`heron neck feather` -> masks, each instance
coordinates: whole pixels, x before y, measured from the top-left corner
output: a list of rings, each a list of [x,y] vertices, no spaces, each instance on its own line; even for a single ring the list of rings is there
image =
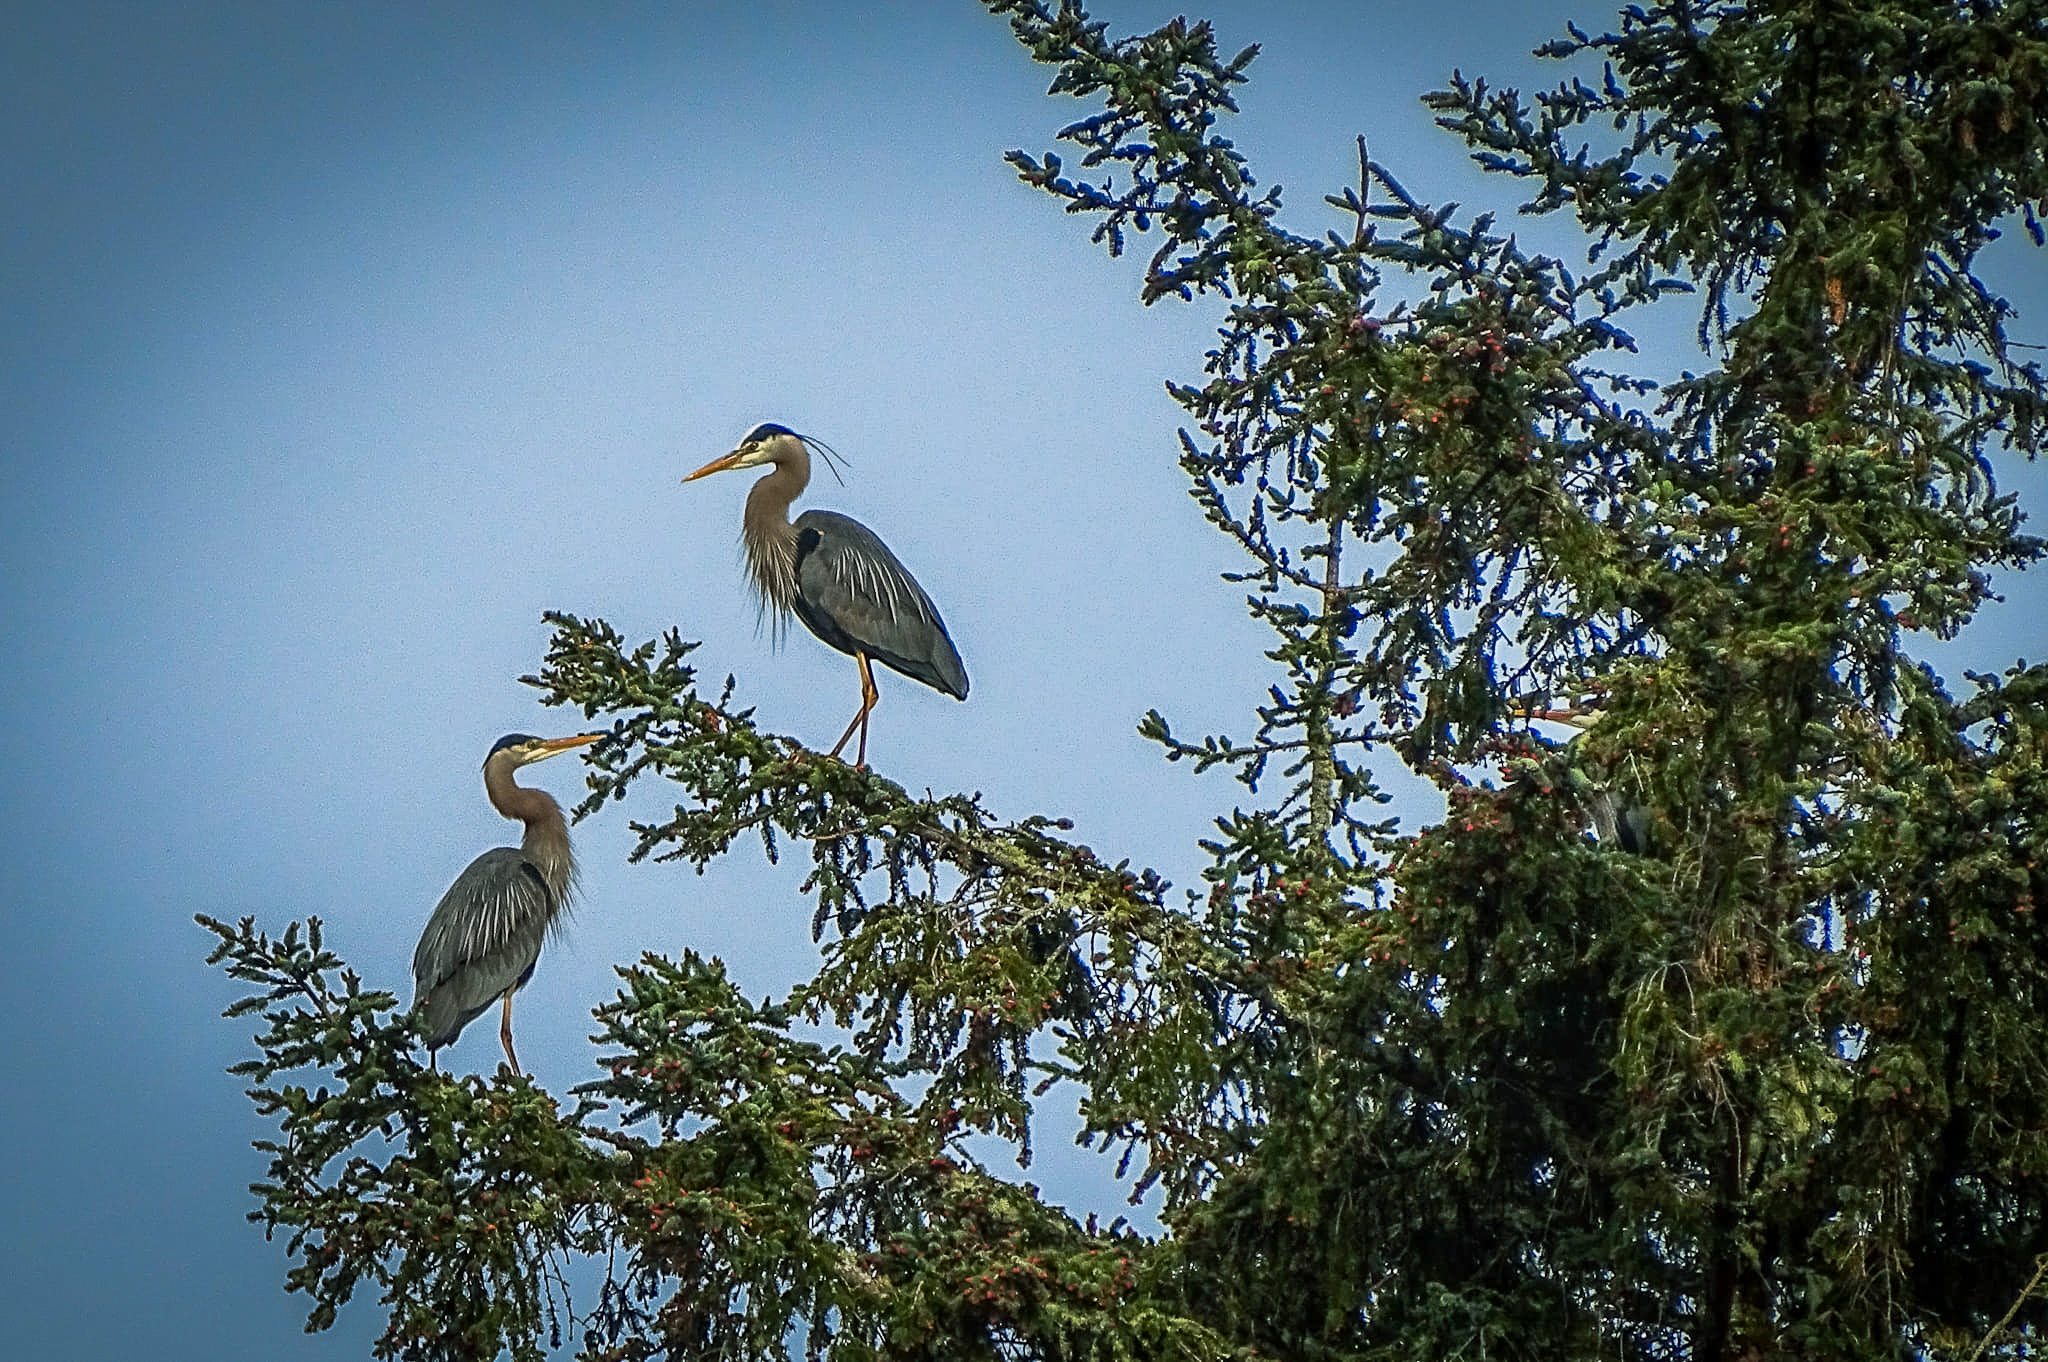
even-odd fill
[[[792,612],[796,592],[796,531],[789,519],[789,508],[808,483],[809,455],[799,441],[788,440],[790,451],[779,453],[770,472],[755,483],[748,496],[743,519],[742,536],[751,576],[763,608],[781,617]]]
[[[576,869],[566,821],[560,804],[547,792],[516,784],[513,763],[493,759],[485,768],[485,789],[492,804],[503,816],[524,821],[525,829],[520,851],[541,873],[554,905],[564,906],[576,880]]]

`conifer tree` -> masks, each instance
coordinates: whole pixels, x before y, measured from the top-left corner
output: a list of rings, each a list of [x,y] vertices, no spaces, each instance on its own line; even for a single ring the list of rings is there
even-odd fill
[[[1009,158],[1114,253],[1144,241],[1143,301],[1221,299],[1224,321],[1205,368],[1170,388],[1187,413],[1177,459],[1203,514],[1244,551],[1250,610],[1273,630],[1274,677],[1237,736],[1182,737],[1156,712],[1141,724],[1169,759],[1238,774],[1193,894],[1074,845],[1055,815],[1008,818],[965,794],[923,798],[756,728],[732,688],[703,693],[678,634],[632,645],[600,620],[557,614],[542,696],[612,725],[582,816],[651,781],[675,782],[675,817],[636,827],[637,857],[806,856],[820,967],[781,1001],[750,1004],[715,961],[642,959],[602,1009],[598,1076],[566,1105],[523,1081],[430,1073],[396,999],[363,988],[308,927],[209,923],[263,1030],[243,1073],[280,1132],[253,1219],[281,1234],[318,1328],[366,1284],[389,1316],[379,1356],[816,1356],[836,1358],[1907,1358],[2035,1355],[2048,1317],[2048,940],[2035,905],[2048,819],[2048,669],[1943,677],[1913,647],[1951,636],[2042,550],[1994,473],[2043,449],[2048,393],[1976,264],[1990,240],[2048,210],[2048,9],[2036,0],[1654,4],[1546,47],[1568,75],[1530,97],[1459,79],[1427,98],[1443,126],[1542,213],[1570,214],[1589,248],[1580,267],[1528,253],[1487,214],[1422,203],[1360,149],[1359,183],[1287,212],[1219,131],[1253,62],[1195,22],[1118,40],[1076,7],[984,0],[1088,114],[1059,134],[1071,151]],[[1158,1208],[1162,1234],[1070,1213],[967,1149],[977,1133],[1029,1148],[1047,1084],[1075,1084],[1086,1134]],[[1624,324],[1652,306],[1697,312],[1701,371],[1660,387],[1647,380]],[[1434,781],[1447,813],[1420,831],[1386,820],[1375,764]],[[565,1262],[582,1255],[609,1265],[596,1299],[570,1298]],[[800,1018],[836,1024],[837,1046],[791,1034]]]

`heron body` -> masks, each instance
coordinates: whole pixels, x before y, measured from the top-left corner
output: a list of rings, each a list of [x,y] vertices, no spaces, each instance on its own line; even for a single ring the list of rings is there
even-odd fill
[[[1597,840],[1604,845],[1612,845],[1632,854],[1643,855],[1649,852],[1651,820],[1648,808],[1639,801],[1601,788],[1589,794],[1585,801],[1587,813],[1593,824]]]
[[[857,765],[864,765],[869,715],[880,697],[869,665],[872,660],[956,698],[965,699],[970,688],[965,668],[934,603],[879,537],[858,521],[833,511],[807,510],[791,522],[787,511],[809,482],[811,439],[769,422],[751,430],[735,450],[688,475],[685,482],[726,469],[773,465],[749,493],[741,529],[752,579],[764,610],[780,619],[792,614],[823,642],[856,658],[862,681],[862,705],[830,754],[835,757],[858,729]]]
[[[1652,821],[1649,809],[1640,800],[1596,784],[1573,768],[1573,781],[1598,842],[1637,855],[1649,854]],[[1565,709],[1524,707],[1516,711],[1524,717],[1566,724],[1584,733],[1600,721],[1604,713],[1598,705],[1584,705]]]
[[[546,792],[516,784],[516,769],[600,739],[602,733],[547,740],[513,733],[494,744],[483,768],[487,797],[500,814],[526,823],[521,846],[489,849],[470,863],[441,898],[422,934],[414,955],[415,1005],[430,1053],[454,1041],[469,1023],[502,998],[501,1041],[513,1071],[520,1070],[511,1039],[511,995],[531,978],[546,936],[560,926],[574,892],[577,872],[561,806]]]

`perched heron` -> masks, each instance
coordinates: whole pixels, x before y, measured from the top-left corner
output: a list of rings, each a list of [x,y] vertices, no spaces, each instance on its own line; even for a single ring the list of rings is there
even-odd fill
[[[1648,854],[1652,821],[1648,808],[1639,800],[1597,783],[1574,765],[1568,769],[1569,782],[1592,824],[1597,841],[1637,855]],[[1520,716],[1568,725],[1582,733],[1591,730],[1605,714],[1597,702],[1565,708],[1520,707],[1513,711]]]
[[[956,698],[966,699],[970,681],[936,607],[911,575],[873,532],[845,515],[813,508],[790,522],[788,509],[809,483],[811,448],[831,459],[828,447],[778,424],[764,423],[751,430],[734,450],[686,476],[685,483],[718,471],[773,465],[748,494],[741,531],[753,582],[763,609],[780,622],[793,612],[821,641],[856,658],[863,690],[860,708],[830,753],[835,759],[857,729],[860,735],[856,765],[864,767],[869,715],[880,698],[869,663],[875,661]]]
[[[487,796],[497,812],[526,824],[521,846],[489,849],[470,863],[440,900],[420,938],[414,957],[415,1009],[423,1009],[423,1029],[430,1053],[455,1041],[466,1025],[503,997],[501,1040],[513,1072],[520,1072],[511,1034],[512,996],[532,975],[546,935],[559,924],[573,894],[577,873],[563,810],[550,794],[515,783],[516,769],[602,739],[603,733],[550,739],[512,733],[494,744],[482,769]]]

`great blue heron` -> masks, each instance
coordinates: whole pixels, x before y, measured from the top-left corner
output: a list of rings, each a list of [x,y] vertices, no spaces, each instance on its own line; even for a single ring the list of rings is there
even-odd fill
[[[791,523],[787,510],[809,481],[811,446],[832,457],[822,444],[773,422],[753,428],[734,450],[686,476],[685,483],[715,472],[773,464],[773,470],[757,481],[747,497],[741,532],[755,589],[763,607],[780,621],[793,612],[821,641],[856,658],[863,692],[860,708],[830,753],[835,759],[857,728],[860,734],[856,765],[864,767],[869,715],[880,697],[870,666],[871,659],[957,698],[966,699],[970,681],[936,607],[912,576],[874,533],[850,517],[830,511],[808,510]]]
[[[1617,846],[1628,853],[1641,855],[1648,853],[1652,821],[1649,810],[1641,801],[1597,783],[1575,765],[1567,768],[1568,780],[1593,826],[1596,838],[1601,844]],[[1583,733],[1594,727],[1605,714],[1597,701],[1564,708],[1519,707],[1514,712],[1523,717],[1565,724]]]
[[[422,1027],[430,1053],[453,1042],[470,1022],[503,997],[501,1040],[513,1072],[520,1072],[511,1035],[512,995],[531,978],[545,937],[560,922],[574,890],[577,873],[562,807],[548,793],[516,784],[516,769],[602,739],[604,733],[549,739],[514,733],[496,741],[483,766],[486,793],[496,811],[526,824],[521,846],[489,849],[470,863],[440,900],[422,934],[414,955],[415,1009],[423,1009]]]

